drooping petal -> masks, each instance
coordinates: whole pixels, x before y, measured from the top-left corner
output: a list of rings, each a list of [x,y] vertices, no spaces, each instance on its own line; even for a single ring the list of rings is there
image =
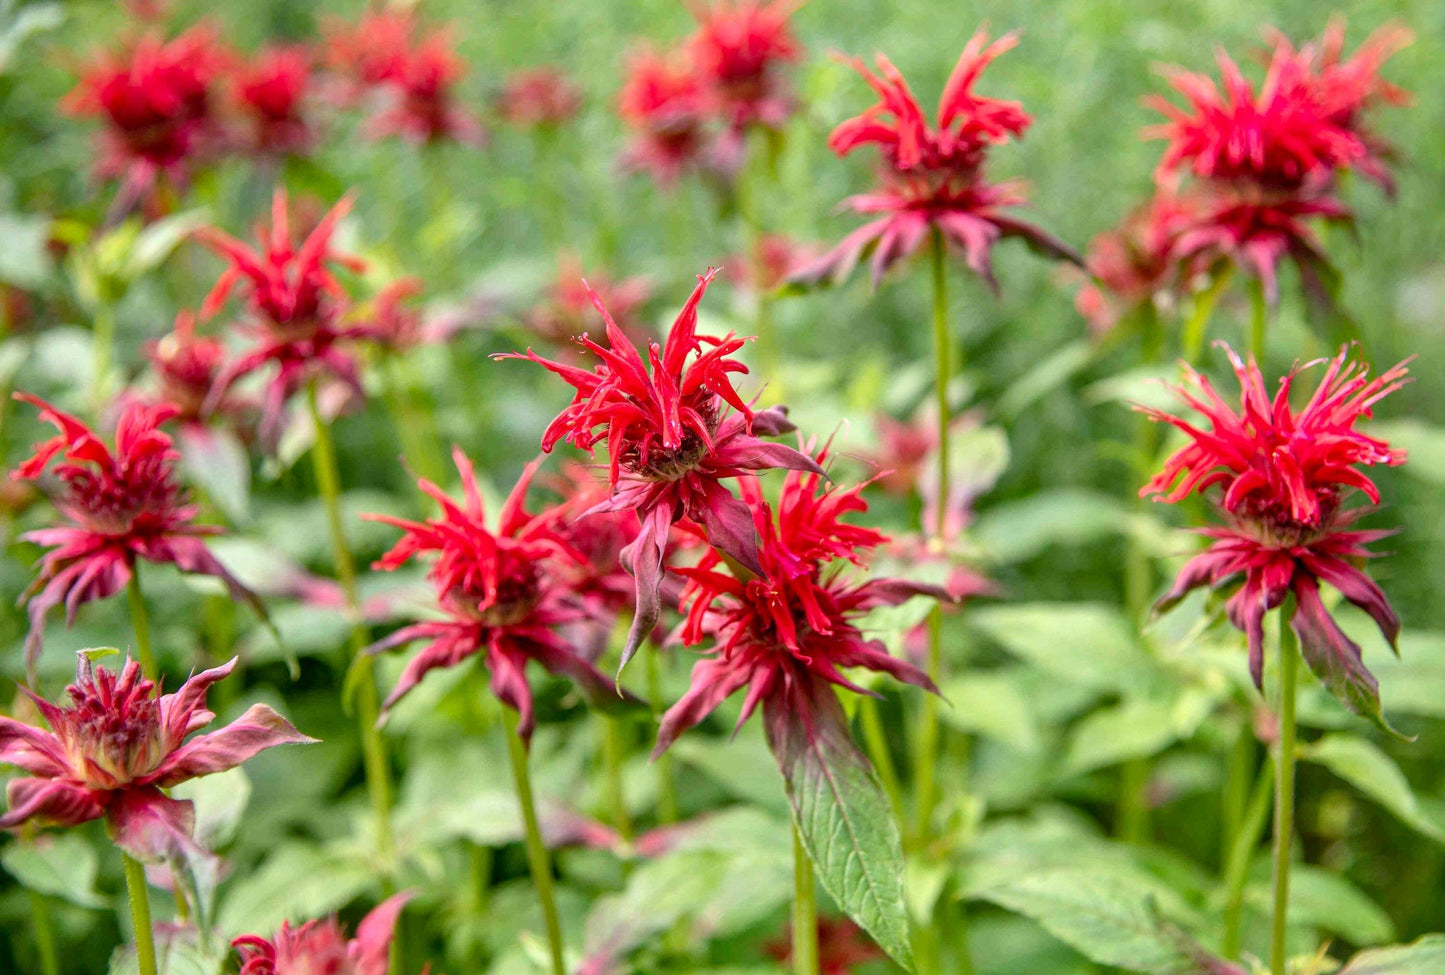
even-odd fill
[[[107,826],[113,842],[132,857],[147,863],[162,862],[169,858],[183,856],[198,849],[193,837],[195,818],[194,804],[189,800],[170,799],[157,788],[150,786],[123,790],[114,796],[105,810]]]
[[[99,818],[104,814],[104,806],[95,793],[76,782],[63,779],[35,778],[17,778],[7,784],[7,813],[0,817],[0,829],[11,829],[31,820],[44,824],[73,826]]]
[[[300,733],[283,717],[265,704],[255,704],[234,722],[217,731],[194,738],[169,755],[152,776],[147,777],[153,784],[166,788],[192,778],[224,771],[237,766],[269,748],[284,744],[313,743],[317,740]]]

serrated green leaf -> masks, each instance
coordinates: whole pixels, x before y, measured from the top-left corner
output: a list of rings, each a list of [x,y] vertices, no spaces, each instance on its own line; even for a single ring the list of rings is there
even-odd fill
[[[1324,766],[1368,796],[1403,822],[1436,842],[1445,843],[1445,827],[1429,816],[1422,808],[1408,781],[1396,763],[1375,744],[1356,735],[1339,733],[1326,735],[1312,744],[1300,747],[1300,758]]]
[[[1436,975],[1445,970],[1445,934],[1429,934],[1408,945],[1399,945],[1363,951],[1355,955],[1337,975]]]
[[[42,836],[31,842],[13,843],[0,850],[0,866],[25,888],[41,893],[58,897],[83,907],[102,908],[107,904],[94,890],[98,861],[95,851],[83,838],[72,833]]]

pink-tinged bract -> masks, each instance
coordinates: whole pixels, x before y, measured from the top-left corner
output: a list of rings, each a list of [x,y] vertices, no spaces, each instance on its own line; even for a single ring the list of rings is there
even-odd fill
[[[503,505],[495,529],[489,526],[471,461],[459,449],[452,452],[463,482],[464,500],[458,504],[433,483],[421,478],[419,487],[439,504],[442,515],[419,522],[378,515],[366,517],[403,529],[404,535],[376,564],[376,568],[391,571],[420,556],[432,560],[428,573],[442,617],[405,626],[368,648],[373,653],[425,640],[427,645],[409,661],[382,708],[389,708],[434,668],[455,666],[472,657],[482,655],[497,699],[519,712],[519,733],[528,738],[536,720],[524,668],[533,660],[552,673],[572,679],[593,702],[606,705],[620,700],[611,683],[557,634],[558,629],[586,619],[586,607],[569,589],[567,573],[582,563],[583,557],[567,543],[560,530],[563,513],[549,509],[535,514],[525,511],[525,496],[539,462],[529,465]]]
[[[1228,352],[1242,389],[1237,410],[1221,397],[1206,378],[1186,367],[1185,384],[1176,389],[1182,400],[1209,421],[1207,428],[1158,410],[1140,408],[1153,419],[1170,424],[1187,435],[1189,442],[1170,456],[1141,492],[1171,503],[1217,487],[1226,526],[1204,530],[1215,542],[1187,563],[1159,605],[1167,608],[1197,586],[1217,588],[1244,580],[1226,604],[1231,621],[1248,636],[1251,671],[1257,685],[1262,683],[1264,614],[1292,594],[1296,599],[1292,619],[1305,659],[1323,682],[1352,709],[1379,721],[1378,685],[1362,664],[1360,648],[1341,631],[1321,602],[1318,583],[1327,583],[1371,616],[1393,646],[1400,624],[1379,587],[1357,565],[1373,555],[1365,546],[1389,532],[1353,530],[1351,526],[1366,509],[1343,507],[1356,490],[1377,505],[1381,499],[1375,484],[1360,468],[1404,463],[1405,453],[1356,429],[1356,423],[1371,416],[1374,405],[1405,382],[1404,364],[1371,378],[1364,363],[1350,361],[1348,346],[1328,363],[1320,384],[1303,408],[1296,410],[1288,400],[1297,372],[1284,376],[1271,399],[1257,365]]]
[[[39,481],[54,458],[61,459],[49,473],[60,482],[54,503],[68,524],[28,532],[22,538],[46,548],[36,579],[20,598],[28,601],[29,632],[25,641],[27,668],[32,669],[40,651],[45,616],[55,605],[65,605],[68,626],[83,603],[113,595],[125,588],[134,573],[136,560],[172,564],[183,571],[214,576],[226,584],[234,599],[247,601],[262,614],[259,600],[212,555],[203,540],[221,529],[193,524],[198,512],[175,477],[174,465],[178,455],[161,425],[177,415],[176,407],[133,401],[123,406],[110,447],[82,421],[33,396],[17,392],[16,398],[40,408],[41,419],[58,427],[58,435],[35,446],[35,453],[12,472],[13,479]]]
[[[734,387],[731,376],[748,371],[733,355],[745,342],[730,333],[721,338],[697,334],[697,307],[716,272],[711,270],[700,279],[662,345],[648,343],[645,358],[593,295],[606,327],[608,348],[582,335],[578,343],[601,361],[593,371],[528,353],[501,358],[525,358],[542,365],[576,388],[573,401],[545,430],[541,448],[548,453],[561,440],[590,452],[599,442],[608,445],[610,499],[597,510],[635,510],[642,528],[625,555],[637,582],[636,618],[623,656],[625,663],[659,618],[663,560],[670,526],[684,518],[701,526],[710,544],[754,571],[759,569],[756,537],[749,509],[722,482],[774,467],[821,471],[810,457],[791,447],[761,440],[756,434],[777,435],[792,430],[781,407],[754,412]]]
[[[0,819],[0,829],[13,829],[27,822],[65,827],[103,818],[114,841],[131,856],[152,863],[193,850],[194,807],[190,800],[174,800],[161,791],[194,778],[232,769],[264,750],[282,744],[311,742],[271,708],[257,703],[232,723],[217,731],[185,739],[215,719],[204,703],[208,687],[230,674],[236,660],[192,676],[174,693],[161,695],[157,684],[143,677],[138,663],[127,660],[119,673],[95,666],[84,652],[79,655],[76,681],[67,690],[69,703],[57,706],[35,695],[29,695],[51,728],[49,732],[0,715],[0,763],[20,768],[27,775],[10,780],[7,788],[8,812]]]
[[[871,252],[871,274],[875,285],[892,265],[916,252],[936,232],[963,252],[967,265],[993,286],[991,248],[1003,237],[1017,237],[1045,255],[1081,264],[1081,259],[1062,241],[1011,214],[1027,198],[1019,182],[990,183],[983,174],[988,148],[1021,137],[1033,120],[1018,103],[979,95],[972,89],[986,66],[1018,42],[1012,33],[993,41],[981,30],[968,42],[943,90],[935,122],[928,119],[899,70],[882,53],[876,57],[877,75],[856,60],[846,60],[872,87],[880,100],[857,117],[840,123],[829,138],[829,147],[841,157],[863,146],[874,146],[880,157],[880,183],[874,192],[849,198],[843,205],[859,214],[879,216],[844,238],[831,252],[791,276],[800,284],[839,283]]]
[[[664,714],[654,755],[662,753],[684,731],[700,722],[731,694],[746,689],[739,727],[761,703],[770,727],[779,722],[812,727],[833,717],[816,709],[831,696],[830,684],[867,694],[844,675],[843,670],[860,666],[933,691],[933,683],[922,670],[891,655],[880,641],[870,639],[858,629],[854,619],[874,607],[899,604],[916,595],[949,599],[938,587],[900,579],[875,578],[856,581],[842,571],[845,562],[861,567],[866,552],[888,540],[879,532],[844,522],[846,515],[866,510],[860,487],[819,491],[821,473],[792,471],[788,474],[775,511],[763,498],[756,480],[741,485],[760,539],[758,550],[760,570],[754,573],[722,572],[726,562],[717,551],[710,552],[695,566],[674,569],[689,581],[682,598],[686,616],[679,634],[684,645],[697,645],[711,637],[713,648],[693,668],[691,688]]]
[[[349,939],[335,916],[306,922],[294,927],[284,921],[274,938],[269,940],[256,935],[240,936],[231,942],[241,961],[239,975],[387,975],[389,953],[399,915],[412,894],[404,892],[386,899],[365,916],[357,927],[355,937]]]

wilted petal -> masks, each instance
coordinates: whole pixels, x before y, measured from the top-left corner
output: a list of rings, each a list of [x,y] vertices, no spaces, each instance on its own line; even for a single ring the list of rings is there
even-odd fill
[[[32,820],[45,824],[72,826],[99,818],[104,812],[104,808],[92,792],[77,783],[61,779],[33,778],[18,778],[10,781],[7,786],[7,812],[0,820],[0,829],[10,829]]]
[[[1383,725],[1377,681],[1363,664],[1360,648],[1341,631],[1320,600],[1318,586],[1312,577],[1302,573],[1295,579],[1294,590],[1298,606],[1290,622],[1299,638],[1301,654],[1312,670],[1330,692],[1352,711]]]
[[[255,704],[234,722],[215,732],[194,738],[172,753],[149,779],[160,787],[169,787],[192,778],[225,771],[243,763],[262,751],[282,744],[313,743],[317,740],[300,733],[283,717],[265,704]]]
[[[126,789],[112,799],[106,810],[107,826],[113,841],[131,856],[144,862],[155,863],[176,856],[183,856],[197,849],[193,836],[195,818],[194,805],[190,800],[173,800],[154,787]]]
[[[0,716],[0,765],[10,765],[44,778],[51,778],[65,775],[69,769],[63,748],[56,737],[42,729],[5,716]]]

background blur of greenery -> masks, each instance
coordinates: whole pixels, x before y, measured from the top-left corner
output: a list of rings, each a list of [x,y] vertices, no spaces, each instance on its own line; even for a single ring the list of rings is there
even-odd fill
[[[995,153],[991,174],[1029,179],[1035,219],[1080,248],[1146,196],[1159,146],[1138,136],[1153,117],[1139,99],[1164,87],[1153,68],[1164,62],[1210,71],[1214,43],[1242,58],[1270,23],[1298,40],[1318,34],[1332,11],[1348,16],[1350,47],[1391,17],[1405,21],[1419,36],[1384,72],[1415,95],[1412,107],[1379,111],[1374,124],[1402,153],[1396,200],[1357,180],[1346,194],[1358,212],[1358,240],[1335,232],[1328,247],[1345,277],[1343,299],[1377,368],[1413,354],[1415,383],[1383,405],[1381,418],[1445,425],[1445,4],[1434,2],[1253,3],[1235,0],[1141,4],[1111,0],[957,3],[812,0],[794,18],[808,54],[795,79],[806,108],[788,132],[776,182],[764,189],[769,228],[805,241],[832,242],[854,224],[833,207],[868,181],[866,158],[835,159],[823,144],[830,127],[868,102],[866,86],[827,53],[887,51],[928,106],[979,21],[998,31],[1022,28],[1023,42],[988,71],[981,90],[1021,100],[1037,121],[1023,142]],[[721,218],[707,190],[686,179],[672,196],[615,168],[623,136],[612,107],[625,53],[641,37],[668,44],[691,28],[686,9],[671,0],[590,0],[584,3],[426,0],[425,20],[457,23],[459,50],[472,67],[459,95],[478,112],[510,70],[545,63],[560,64],[587,93],[587,108],[544,153],[530,135],[495,125],[485,151],[448,146],[425,153],[336,131],[308,165],[285,173],[287,185],[329,201],[351,186],[359,189],[354,243],[384,276],[420,275],[429,298],[458,299],[479,289],[522,308],[554,274],[556,244],[617,275],[647,273],[658,289],[653,314],[670,317],[702,268],[737,254],[744,244],[736,220]],[[863,274],[840,290],[780,302],[776,310],[787,359],[783,386],[801,428],[858,445],[876,408],[905,413],[922,397],[931,371],[925,278],[918,267],[871,294]],[[109,200],[89,180],[93,126],[56,112],[78,59],[125,28],[120,4],[74,2],[62,27],[21,44],[0,73],[0,215],[0,270],[31,214],[73,215],[95,222]],[[1074,487],[1125,500],[1136,486],[1116,447],[1131,438],[1135,420],[1118,404],[1089,396],[1090,385],[1134,364],[1127,344],[1001,422],[1009,438],[1009,467],[978,504],[981,520],[1043,490]],[[446,439],[462,446],[503,487],[529,457],[564,390],[539,370],[484,358],[526,340],[505,328],[465,333],[445,349],[425,349],[420,360]],[[1000,301],[960,273],[953,276],[951,314],[961,333],[973,401],[988,411],[1043,359],[1086,334],[1072,301],[1077,282],[1011,244],[999,248]],[[1316,769],[1305,768],[1303,830],[1311,860],[1337,866],[1389,913],[1400,941],[1445,926],[1443,852],[1385,814],[1357,802]],[[1411,631],[1445,631],[1445,437],[1403,436],[1421,470],[1387,470],[1377,476],[1389,508],[1373,521],[1403,529],[1372,569]],[[344,744],[306,756],[312,776],[287,776],[291,755],[271,755],[249,766],[255,794],[233,858],[251,865],[284,836],[347,833],[327,812],[353,764]],[[1119,534],[1063,524],[1057,534],[1079,544],[1039,544],[1025,557],[990,567],[1014,600],[1122,601]],[[138,368],[140,342],[166,331],[177,307],[194,307],[214,279],[219,263],[187,244],[163,273],[137,287],[119,308],[121,363]],[[375,411],[336,426],[355,510],[406,507],[411,488],[385,415]],[[249,0],[242,4],[177,3],[170,23],[189,24],[204,13],[223,24],[227,42],[251,50],[265,40],[315,38],[319,18],[354,15],[357,3]],[[319,510],[307,501],[309,471],[294,469],[274,488],[257,488],[255,535],[323,572],[327,561]],[[263,213],[272,178],[232,161],[194,188],[216,224],[239,233]],[[305,732],[346,739],[344,719],[327,702],[332,687],[309,667],[295,686],[275,664],[247,692],[283,698]],[[1445,809],[1445,722],[1412,716],[1400,723],[1421,742],[1389,747],[1430,810]],[[74,404],[84,402],[89,357],[60,342],[10,383]],[[128,635],[119,606],[91,606],[71,636],[53,626],[44,659],[50,688],[59,687],[70,647],[118,642],[106,626]],[[1274,371],[1331,350],[1307,329],[1299,303],[1288,297],[1269,344]],[[158,572],[153,602],[182,601],[160,615],[158,641],[177,650],[195,640],[198,597]],[[40,325],[84,324],[74,300],[51,279],[37,308]],[[38,429],[13,407],[4,426],[5,467],[13,466]],[[746,308],[720,287],[703,310],[721,326],[749,331]],[[0,618],[0,672],[18,676],[22,615]],[[28,583],[30,553],[14,548],[0,564],[5,606]],[[15,888],[0,896],[0,969],[6,970],[6,932],[23,927],[26,902]],[[1185,805],[1159,838],[1188,850],[1208,847]],[[985,924],[975,948],[983,972],[1012,970],[988,962],[1012,936],[1001,921],[992,940]],[[1243,306],[1226,302],[1211,335],[1240,343]],[[429,733],[399,721],[407,755],[425,753]],[[362,553],[372,558],[391,534],[357,526]],[[73,937],[95,923],[77,909],[60,915]],[[497,765],[470,765],[489,788],[505,788]],[[883,504],[879,518],[901,527],[908,515]],[[1378,639],[1366,644],[1367,664],[1386,654]],[[1087,811],[1099,794],[1070,795]],[[461,870],[450,858],[426,869]],[[1445,701],[1445,668],[1433,674]],[[0,24],[17,13],[0,4]]]

